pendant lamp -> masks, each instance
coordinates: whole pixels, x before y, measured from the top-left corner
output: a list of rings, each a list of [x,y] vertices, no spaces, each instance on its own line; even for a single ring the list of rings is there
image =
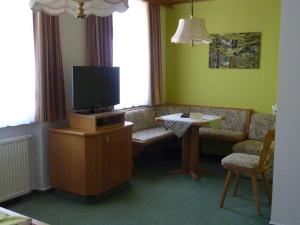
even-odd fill
[[[30,6],[32,10],[37,11],[42,11],[50,15],[59,15],[64,13],[68,13],[73,15],[79,18],[84,18],[89,15],[94,15],[98,16],[103,17],[111,15],[114,11],[122,12],[126,11],[128,7],[128,0],[30,0]]]
[[[209,34],[206,28],[205,24],[205,20],[201,18],[194,18],[193,15],[193,0],[192,0],[191,5],[191,14],[190,18],[184,19],[180,19],[178,25],[177,29],[175,33],[171,39],[171,43],[177,43],[190,44],[191,46],[195,45],[204,44],[208,44],[210,43],[212,39]]]

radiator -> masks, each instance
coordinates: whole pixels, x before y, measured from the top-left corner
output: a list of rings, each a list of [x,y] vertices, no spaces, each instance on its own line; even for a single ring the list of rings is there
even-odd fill
[[[31,136],[28,135],[6,139],[0,140],[0,202],[1,202],[29,193],[31,190],[30,186],[29,173],[29,152]]]

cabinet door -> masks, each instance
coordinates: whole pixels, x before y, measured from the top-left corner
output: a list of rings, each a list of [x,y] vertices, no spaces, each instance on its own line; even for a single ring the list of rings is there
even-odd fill
[[[124,127],[111,132],[108,132],[103,135],[104,139],[103,147],[103,160],[104,160],[103,164],[104,178],[103,177],[104,183],[104,189],[108,190],[130,180],[132,171],[132,152],[131,131],[131,127]]]

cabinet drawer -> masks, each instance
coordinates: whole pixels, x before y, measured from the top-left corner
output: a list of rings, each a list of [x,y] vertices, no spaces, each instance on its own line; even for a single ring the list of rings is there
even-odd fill
[[[104,133],[103,135],[104,139],[104,143],[107,144],[112,144],[117,142],[121,142],[123,140],[131,140],[131,127],[126,127],[113,131]]]

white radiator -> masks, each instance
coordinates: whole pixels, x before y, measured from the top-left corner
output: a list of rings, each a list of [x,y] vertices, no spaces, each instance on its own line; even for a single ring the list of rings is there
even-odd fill
[[[32,190],[30,189],[29,170],[29,151],[31,136],[28,135],[6,139],[0,140],[0,202],[1,202],[23,195],[28,193]]]

